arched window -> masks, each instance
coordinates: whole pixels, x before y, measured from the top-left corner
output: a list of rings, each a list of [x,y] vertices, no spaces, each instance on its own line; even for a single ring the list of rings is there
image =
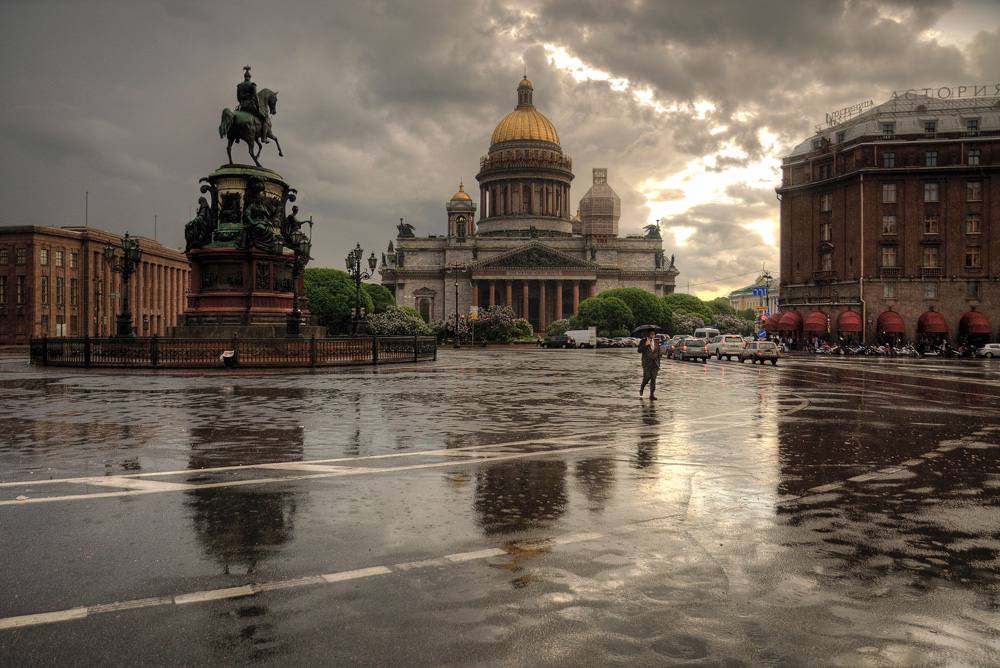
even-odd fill
[[[457,238],[465,238],[466,234],[466,218],[463,216],[459,216],[456,220],[455,233]]]

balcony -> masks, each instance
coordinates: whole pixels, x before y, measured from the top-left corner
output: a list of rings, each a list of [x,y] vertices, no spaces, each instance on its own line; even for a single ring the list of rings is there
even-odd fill
[[[921,267],[921,277],[926,279],[927,278],[939,278],[943,276],[943,268],[939,267]]]
[[[886,279],[894,279],[902,277],[902,267],[892,266],[894,267],[880,267],[880,277]]]
[[[835,271],[831,270],[825,270],[821,271],[815,271],[813,274],[813,278],[814,282],[818,283],[827,282],[832,282],[837,280],[837,276]]]

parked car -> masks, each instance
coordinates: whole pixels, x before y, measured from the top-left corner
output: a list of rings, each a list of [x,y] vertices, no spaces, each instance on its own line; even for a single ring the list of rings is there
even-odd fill
[[[707,362],[709,356],[707,340],[701,338],[687,337],[680,343],[678,348],[674,353],[674,358],[680,360],[699,359],[703,362]]]
[[[613,347],[613,343],[612,339],[605,337],[597,337],[596,344],[596,348],[608,348]]]
[[[975,355],[976,357],[995,358],[1000,358],[1000,343],[987,343],[976,350]]]
[[[568,348],[572,347],[569,337],[565,335],[560,335],[546,339],[540,343],[540,346],[544,348]]]
[[[679,336],[674,336],[668,339],[661,344],[661,350],[664,355],[669,358],[673,358],[677,348],[683,340],[693,337],[683,335],[677,335]]]
[[[762,364],[766,361],[770,361],[772,365],[776,365],[780,354],[777,344],[770,341],[755,341],[748,344],[744,350],[736,357],[741,363],[749,360],[753,363],[759,362]]]
[[[710,355],[714,355],[721,361],[725,357],[728,361],[739,355],[747,344],[741,336],[737,335],[726,334],[713,337],[708,342]]]

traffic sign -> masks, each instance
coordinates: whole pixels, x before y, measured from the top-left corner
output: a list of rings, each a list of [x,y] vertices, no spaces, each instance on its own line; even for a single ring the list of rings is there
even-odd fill
[[[764,306],[756,306],[755,305],[754,310],[758,312],[764,312],[768,309]]]
[[[479,307],[474,305],[470,307],[469,316],[469,320],[473,321],[477,321],[479,318]]]
[[[765,339],[767,334],[765,330],[760,330],[757,334],[758,338],[761,339]]]

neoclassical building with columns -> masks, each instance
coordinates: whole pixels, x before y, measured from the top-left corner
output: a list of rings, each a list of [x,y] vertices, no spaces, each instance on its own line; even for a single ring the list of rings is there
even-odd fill
[[[533,106],[533,84],[525,77],[517,88],[517,107],[500,121],[493,132],[488,153],[480,160],[478,207],[462,184],[445,206],[447,233],[416,237],[411,226],[400,223],[398,237],[384,255],[380,270],[382,284],[394,292],[398,304],[415,307],[426,321],[467,316],[471,306],[507,305],[539,331],[553,321],[576,314],[580,301],[610,288],[639,287],[659,296],[673,292],[678,271],[665,255],[659,230],[651,227],[645,235],[619,237],[620,199],[608,183],[607,169],[593,169],[593,183],[580,202],[575,216],[571,212],[572,160],[564,154],[554,125]]]

